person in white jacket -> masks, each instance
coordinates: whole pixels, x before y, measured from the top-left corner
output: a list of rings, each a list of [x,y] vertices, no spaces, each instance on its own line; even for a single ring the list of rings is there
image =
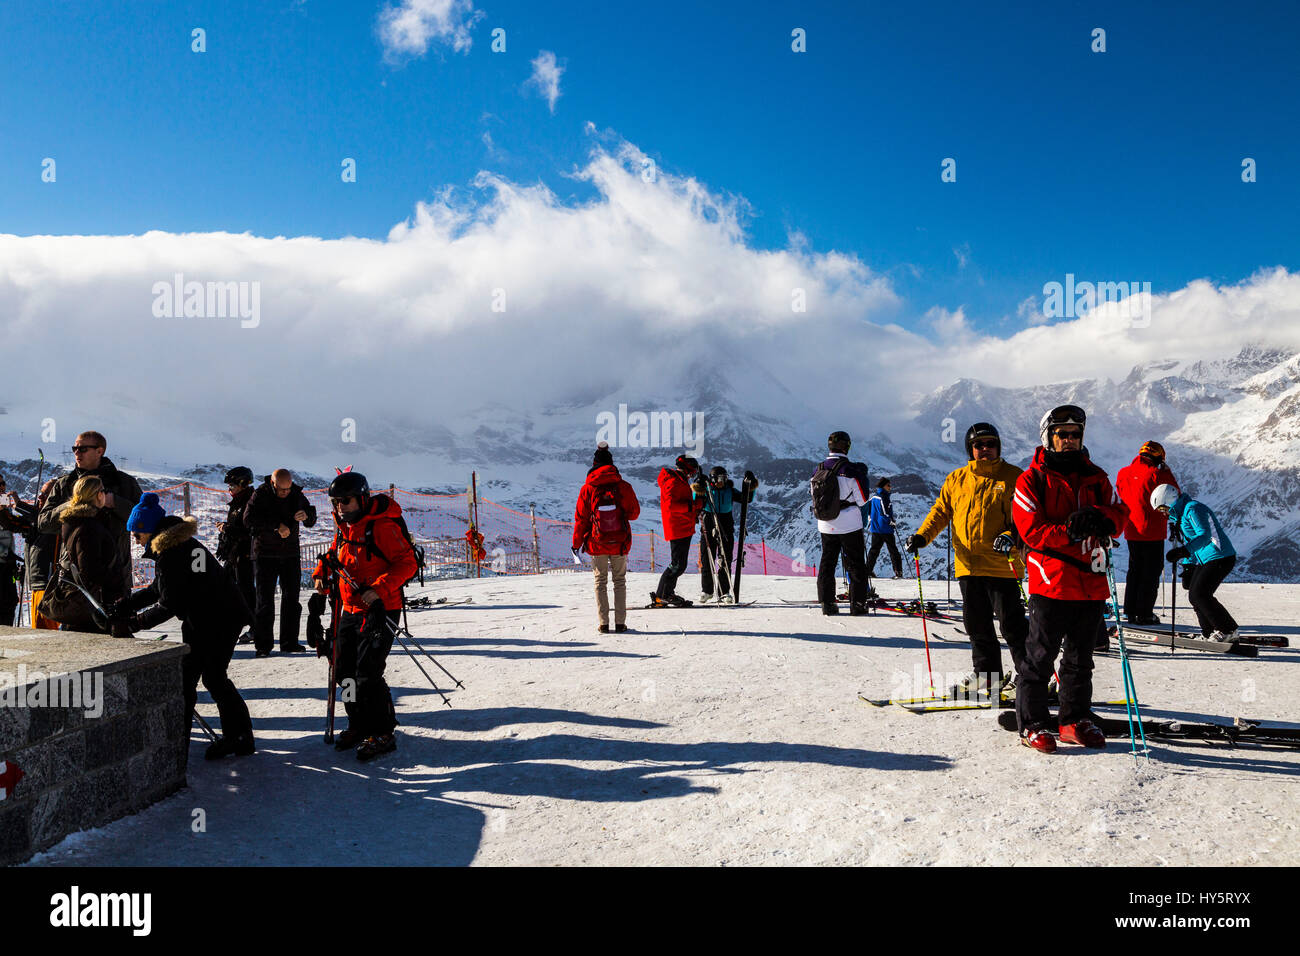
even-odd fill
[[[819,466],[810,482],[822,548],[822,556],[817,577],[818,598],[823,614],[832,615],[839,613],[836,598],[837,568],[841,560],[849,579],[850,614],[867,614],[870,590],[865,563],[865,549],[861,508],[868,500],[866,493],[867,473],[866,465],[852,462],[846,457],[852,442],[847,432],[835,431],[828,437],[828,456]],[[831,478],[835,479],[834,487],[838,492],[838,513],[831,502]],[[826,488],[826,501],[819,502],[819,488]]]

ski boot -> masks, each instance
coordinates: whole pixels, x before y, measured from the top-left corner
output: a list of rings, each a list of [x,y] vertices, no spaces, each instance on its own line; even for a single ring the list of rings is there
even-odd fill
[[[367,761],[396,750],[395,734],[389,733],[388,734],[376,735],[365,738],[356,749],[356,756],[359,761]]]
[[[605,624],[598,624],[598,633],[609,633],[609,625]]]
[[[1215,630],[1210,634],[1209,639],[1217,642],[1226,643],[1238,642],[1239,638],[1239,633],[1236,629],[1230,632],[1226,632]]]
[[[1090,749],[1106,749],[1107,739],[1102,731],[1090,720],[1086,718],[1072,724],[1062,724],[1059,729],[1059,738],[1062,743],[1078,744]]]
[[[1008,673],[1003,675],[1000,686],[999,697],[1000,701],[1006,703],[1014,703],[1016,698],[1016,682],[1014,673]]]
[[[1045,754],[1054,754],[1057,749],[1056,739],[1050,731],[1044,729],[1023,731],[1020,738],[1022,744]]]
[[[962,700],[977,700],[988,697],[990,693],[989,675],[972,672],[961,680],[950,689],[947,695],[947,699]]]
[[[336,751],[343,751],[355,748],[363,739],[359,733],[351,728],[347,728],[338,734],[333,745]]]
[[[709,592],[701,592],[699,599],[697,603],[702,604],[707,604],[713,598],[713,594]]]
[[[205,760],[217,760],[230,755],[245,756],[255,754],[255,743],[250,733],[236,737],[222,736],[207,746],[204,754]]]
[[[719,603],[725,605],[730,605],[735,603],[734,597],[729,593],[724,593],[719,600]]]

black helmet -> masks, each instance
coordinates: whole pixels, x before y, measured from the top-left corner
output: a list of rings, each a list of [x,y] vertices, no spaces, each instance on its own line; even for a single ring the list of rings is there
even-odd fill
[[[676,468],[688,474],[693,474],[699,471],[698,461],[692,457],[684,454],[678,456],[675,462]]]
[[[979,422],[970,426],[965,436],[965,451],[968,459],[973,459],[973,443],[977,438],[986,437],[997,439],[1000,448],[1000,436],[995,426],[986,422]]]
[[[829,451],[847,453],[851,447],[851,439],[848,433],[844,431],[835,431],[830,434],[827,441]]]
[[[715,466],[710,470],[709,481],[717,481],[728,477],[726,469],[722,466]]]
[[[245,466],[237,466],[227,471],[224,478],[224,482],[228,485],[234,484],[239,485],[252,485],[254,478],[251,469]]]
[[[347,471],[339,473],[331,483],[328,489],[328,497],[332,500],[349,498],[354,496],[359,497],[364,505],[370,494],[370,490],[366,476],[357,472]]]

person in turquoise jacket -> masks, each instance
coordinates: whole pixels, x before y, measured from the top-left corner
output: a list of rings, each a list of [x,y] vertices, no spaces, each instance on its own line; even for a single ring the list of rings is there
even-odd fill
[[[1150,500],[1152,508],[1168,515],[1171,539],[1179,544],[1165,556],[1172,563],[1182,562],[1183,582],[1204,637],[1223,642],[1238,640],[1238,623],[1215,596],[1215,592],[1234,567],[1236,560],[1236,551],[1214,512],[1207,506],[1168,484],[1162,484],[1152,491]]]

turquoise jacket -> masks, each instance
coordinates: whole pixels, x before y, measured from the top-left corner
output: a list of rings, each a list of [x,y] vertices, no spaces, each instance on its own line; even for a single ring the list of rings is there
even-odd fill
[[[1186,494],[1180,494],[1170,510],[1170,519],[1179,530],[1185,547],[1192,553],[1186,564],[1204,565],[1211,561],[1236,555],[1236,551],[1213,511],[1207,506],[1191,498]]]

